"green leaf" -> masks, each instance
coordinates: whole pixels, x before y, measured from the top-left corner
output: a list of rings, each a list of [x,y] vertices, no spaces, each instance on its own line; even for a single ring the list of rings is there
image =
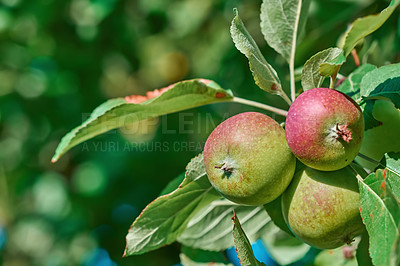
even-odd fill
[[[361,241],[359,243],[357,247],[356,253],[356,257],[358,265],[367,266],[373,266],[371,258],[369,254],[369,239],[368,232],[364,232],[361,237]]]
[[[295,49],[297,44],[297,40],[300,34],[299,34],[304,27],[306,20],[310,2],[309,0],[263,0],[261,7],[261,12],[260,16],[261,20],[261,29],[265,39],[269,45],[285,58],[288,63],[295,54]]]
[[[178,188],[184,186],[189,183],[193,181],[197,178],[202,177],[206,172],[203,159],[203,154],[199,154],[199,155],[191,159],[191,160],[186,167],[186,172],[181,174],[177,177],[170,181],[160,194],[160,196],[163,195],[168,194],[172,192]]]
[[[275,225],[288,234],[293,237],[294,237],[293,233],[291,232],[284,219],[282,211],[281,196],[278,197],[278,198],[273,201],[269,203],[264,205],[264,207],[268,214],[271,218]]]
[[[371,71],[376,69],[376,66],[369,64],[364,64],[354,70],[341,84],[337,89],[337,90],[347,94],[347,95],[351,97],[356,101],[360,101],[361,100],[360,91],[360,87],[362,79],[367,73]]]
[[[379,195],[385,204],[386,207],[390,212],[396,225],[399,225],[400,221],[400,209],[399,202],[397,201],[390,184],[389,175],[390,171],[386,169],[378,169],[375,173],[368,176],[365,181],[373,191]]]
[[[199,249],[194,249],[190,247],[186,246],[182,246],[181,251],[180,257],[181,259],[181,264],[184,266],[204,266],[208,265],[212,266],[217,265],[226,265],[233,266],[233,264],[229,263],[229,262],[223,252],[219,252],[207,251]]]
[[[321,86],[324,80],[326,75],[321,75],[320,68],[322,64],[326,63],[342,54],[342,50],[338,48],[328,48],[328,49],[321,51],[314,55],[308,60],[306,62],[303,68],[302,73],[302,81],[301,81],[304,91],[314,88],[317,88]],[[327,68],[328,66],[324,67]]]
[[[392,172],[396,172],[400,177],[400,153],[388,153],[385,155],[386,165]]]
[[[233,264],[229,263],[208,262],[198,262],[193,260],[189,257],[183,253],[182,253],[179,255],[182,266],[233,266]]]
[[[396,93],[396,87],[398,89],[398,84],[393,84],[393,88],[384,88],[387,86],[377,89],[379,85],[390,79],[400,77],[400,63],[398,64],[394,64],[383,66],[367,73],[363,78],[361,82],[360,89],[360,93],[362,97],[370,97],[377,96],[377,92],[378,93],[384,89],[389,92]],[[372,96],[371,93],[375,93]],[[398,90],[396,94],[398,95]],[[387,97],[389,96],[384,96]],[[389,97],[391,100],[390,96]]]
[[[281,265],[286,265],[294,263],[304,257],[310,251],[311,247],[300,240],[288,234],[277,227],[272,223],[270,227],[266,232],[262,234],[262,239],[263,243],[268,251],[274,259],[276,261]]]
[[[186,167],[186,172],[185,174],[186,180],[190,182],[201,176],[206,173],[206,169],[205,168],[203,154],[199,154],[199,155],[191,159],[191,160],[187,166]]]
[[[362,106],[364,106],[363,111],[364,120],[365,124],[365,130],[369,130],[376,127],[380,126],[382,123],[375,118],[373,114],[373,110],[375,105],[375,101],[370,100],[372,101],[367,101],[365,105]]]
[[[234,223],[233,232],[233,237],[238,257],[242,266],[250,266],[265,265],[264,263],[260,263],[254,256],[253,251],[251,245],[242,228],[238,218],[235,214],[232,219]]]
[[[177,189],[182,182],[184,181],[185,177],[185,173],[183,173],[181,174],[169,182],[165,188],[162,191],[159,196],[165,195],[170,193]]]
[[[62,139],[56,150],[55,154],[52,159],[52,162],[56,162],[63,154],[73,147],[82,142],[113,129],[123,126],[129,119],[129,122],[135,122],[143,120],[208,104],[222,102],[232,101],[233,97],[232,93],[219,87],[215,82],[209,80],[199,79],[182,81],[155,92],[166,91],[159,96],[137,104],[130,102],[129,97],[113,99],[106,102],[96,108],[88,119],[81,125],[75,128]]]
[[[346,253],[350,253],[354,252],[354,246],[345,246],[343,247],[331,250],[323,250],[323,251],[319,253],[315,259],[314,264],[316,266],[358,266],[355,256],[351,256]],[[344,256],[347,255],[348,257]]]
[[[400,153],[390,153],[385,155],[386,163],[386,167],[387,180],[390,188],[399,203],[400,197]]]
[[[368,98],[366,99],[384,99],[386,98],[391,100],[394,104],[396,108],[400,108],[400,76],[399,77],[388,79],[375,88],[373,91],[369,92]],[[400,69],[400,64],[399,67]],[[400,74],[400,70],[399,73]]]
[[[345,40],[341,48],[345,51],[346,58],[351,52],[358,42],[368,35],[372,33],[382,26],[387,19],[389,18],[400,2],[399,0],[392,0],[389,6],[378,14],[368,16],[356,19],[350,26],[345,35]]]
[[[391,257],[390,259],[391,263],[390,265],[400,265],[400,233],[397,237],[395,242],[392,248]]]
[[[391,100],[394,104],[396,108],[400,108],[400,76],[397,76],[399,77],[389,79],[379,85],[376,89],[369,93],[369,98],[381,99],[383,97]],[[400,75],[400,70],[399,73]]]
[[[251,35],[250,34],[245,27],[239,16],[238,11],[234,8],[234,18],[232,21],[230,29],[232,39],[237,49],[248,58],[250,67],[251,70],[256,83],[260,88],[270,93],[277,94],[285,98],[286,94],[283,92],[279,78],[275,70],[268,64]]]
[[[346,60],[342,50],[338,48],[334,48],[335,50],[336,56],[326,62],[321,63],[320,67],[319,68],[320,75],[328,77],[329,76],[333,78],[336,78],[337,74],[338,73],[340,68]]]
[[[400,140],[399,136],[400,128],[400,110],[394,107],[394,105],[391,101],[385,100],[376,100],[374,101],[368,101],[363,113],[366,123],[365,128],[367,129],[364,133],[364,137],[361,148],[359,152],[379,162],[384,157],[385,153],[392,152],[400,152]],[[374,170],[378,164],[371,162],[357,156],[356,161],[364,167],[371,170]],[[368,111],[368,105],[373,103],[372,119],[379,124],[375,127],[371,128],[370,122],[366,118]]]
[[[190,221],[185,231],[178,237],[178,241],[185,245],[206,250],[221,251],[231,247],[234,245],[231,233],[231,223],[232,211],[235,211],[236,215],[241,219],[243,226],[252,242],[256,241],[261,236],[270,229],[271,220],[265,211],[262,206],[257,207],[251,206],[243,206],[224,199],[215,201],[197,213]]]
[[[361,201],[361,205],[360,210],[363,221],[366,226],[370,239],[370,254],[374,265],[389,265],[390,255],[394,242],[398,234],[399,210],[398,206],[386,185],[385,177],[382,170],[378,169],[376,173],[371,174],[363,181],[359,179],[359,185]]]
[[[184,231],[188,223],[195,214],[213,201],[221,197],[212,187],[208,180],[205,172],[199,173],[197,177],[192,177],[193,181],[188,181],[184,180],[182,184],[179,188],[167,195],[160,196],[146,207],[132,225],[126,238],[127,244],[124,256],[140,254],[156,249],[174,242],[179,235]],[[188,168],[192,167],[189,162]]]

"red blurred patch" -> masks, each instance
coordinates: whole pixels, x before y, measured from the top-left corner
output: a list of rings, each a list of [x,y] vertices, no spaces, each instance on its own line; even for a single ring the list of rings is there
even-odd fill
[[[135,95],[127,96],[124,98],[127,103],[139,104],[146,101],[154,98],[159,96],[176,85],[177,83],[175,83],[164,88],[158,89],[154,89],[156,90],[146,92],[146,95]],[[203,79],[198,79],[198,81],[207,85],[211,82],[211,80]],[[218,97],[218,92],[216,98],[220,98],[227,96],[225,94],[221,93],[220,97]],[[180,80],[179,84],[185,81],[181,81]]]
[[[224,93],[219,92],[217,93],[216,94],[216,98],[223,98],[227,95]]]
[[[141,95],[136,95],[126,96],[125,99],[126,102],[131,103],[138,104],[159,96],[174,86],[174,84],[164,88],[146,92],[146,94],[145,96]]]

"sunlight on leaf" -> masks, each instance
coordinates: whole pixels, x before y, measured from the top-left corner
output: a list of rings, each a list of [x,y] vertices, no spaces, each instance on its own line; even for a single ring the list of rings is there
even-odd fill
[[[319,52],[313,56],[308,60],[306,62],[302,71],[302,81],[301,81],[304,91],[314,88],[317,88],[321,86],[326,76],[330,75],[321,75],[320,70],[321,65],[334,59],[342,53],[342,50],[338,48],[329,48]],[[334,66],[335,69],[338,66]]]
[[[149,97],[135,104],[137,97],[132,100],[132,97],[120,98],[110,100],[104,103],[95,109],[87,120],[63,137],[56,150],[55,154],[52,159],[52,162],[56,162],[63,154],[73,147],[84,141],[113,129],[123,127],[128,119],[130,123],[143,120],[200,106],[213,103],[232,101],[233,97],[232,93],[221,88],[213,81],[202,79],[196,79],[192,80],[182,81],[169,86],[167,90],[160,90],[163,92],[157,94],[155,98]]]
[[[351,53],[352,49],[356,46],[358,42],[368,35],[380,28],[391,15],[400,3],[400,0],[392,0],[389,6],[378,14],[372,15],[356,19],[351,25],[345,34],[345,40],[342,48],[345,52],[346,57]]]
[[[346,60],[342,50],[338,48],[334,48],[335,52],[333,53],[336,55],[325,62],[321,63],[319,70],[320,74],[323,76],[336,78],[337,73],[338,73],[340,68],[344,63]]]
[[[386,173],[381,170],[377,170],[377,172],[369,175],[364,181],[359,180],[359,185],[361,200],[360,212],[370,237],[370,249],[369,249],[372,260],[375,265],[389,265],[390,255],[392,248],[398,234],[399,234],[398,227],[400,217],[399,214],[400,212],[399,207],[391,194],[386,181]]]
[[[369,64],[364,64],[354,70],[341,84],[337,89],[337,90],[347,94],[349,96],[353,98],[353,100],[357,101],[361,100],[360,91],[360,87],[362,79],[367,73],[377,68],[376,67],[376,66]]]
[[[198,172],[198,176],[194,178],[192,182],[184,180],[181,186],[169,194],[164,195],[157,198],[146,207],[132,225],[126,238],[127,244],[124,256],[144,253],[172,243],[185,229],[188,223],[196,213],[213,201],[222,197],[211,187],[205,172],[202,173]],[[192,167],[190,162],[187,169]]]
[[[232,21],[230,30],[232,39],[237,49],[248,58],[250,67],[251,70],[256,83],[260,88],[270,93],[281,95],[289,104],[290,102],[285,93],[283,92],[279,78],[275,70],[268,63],[265,59],[254,40],[249,33],[245,27],[239,16],[238,11],[234,8],[234,13],[235,17]]]
[[[392,64],[390,65],[384,66],[369,72],[364,76],[361,82],[360,89],[360,93],[362,97],[374,98],[385,97],[389,99],[394,103],[397,108],[400,108],[400,64]]]
[[[294,55],[298,37],[306,22],[310,1],[308,0],[263,0],[261,7],[261,12],[260,16],[261,20],[261,29],[265,39],[269,45],[285,58],[288,63]]]
[[[232,211],[235,211],[236,215],[241,219],[243,226],[252,242],[256,241],[257,239],[270,230],[272,224],[270,219],[264,209],[260,206],[256,207],[239,205],[225,199],[214,201],[209,205],[197,213],[190,221],[185,231],[178,237],[178,241],[185,245],[206,250],[220,251],[231,247],[234,245],[231,233],[231,223]]]

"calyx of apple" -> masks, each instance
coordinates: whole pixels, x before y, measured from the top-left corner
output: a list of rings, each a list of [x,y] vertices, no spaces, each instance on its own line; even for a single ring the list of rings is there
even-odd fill
[[[326,171],[333,171],[343,168],[351,163],[358,153],[361,146],[364,132],[364,121],[362,112],[357,103],[353,101],[350,97],[336,90],[327,88],[314,88],[299,95],[289,109],[286,121],[285,131],[288,144],[294,155],[304,164],[315,169]]]
[[[225,197],[230,200],[237,203],[247,205],[262,205],[272,201],[282,194],[289,184],[294,174],[296,160],[288,146],[285,137],[285,133],[283,129],[276,121],[264,114],[253,112],[246,112],[234,116],[226,120],[217,126],[207,139],[204,149],[204,161],[208,177],[213,187]]]

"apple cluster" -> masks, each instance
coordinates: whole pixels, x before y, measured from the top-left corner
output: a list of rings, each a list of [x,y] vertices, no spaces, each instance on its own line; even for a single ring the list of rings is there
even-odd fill
[[[228,199],[239,204],[250,205],[262,205],[267,204],[281,196],[282,206],[282,214],[290,230],[300,239],[309,244],[319,248],[335,248],[352,241],[354,237],[362,233],[364,227],[359,212],[359,196],[357,180],[353,170],[348,166],[357,155],[362,143],[364,128],[364,119],[360,107],[347,95],[333,89],[323,88],[315,88],[301,93],[292,104],[288,112],[284,128],[273,119],[261,113],[249,112],[238,114],[226,120],[216,127],[207,139],[204,149],[204,161],[208,178],[215,189]],[[359,172],[363,171],[360,167]]]

